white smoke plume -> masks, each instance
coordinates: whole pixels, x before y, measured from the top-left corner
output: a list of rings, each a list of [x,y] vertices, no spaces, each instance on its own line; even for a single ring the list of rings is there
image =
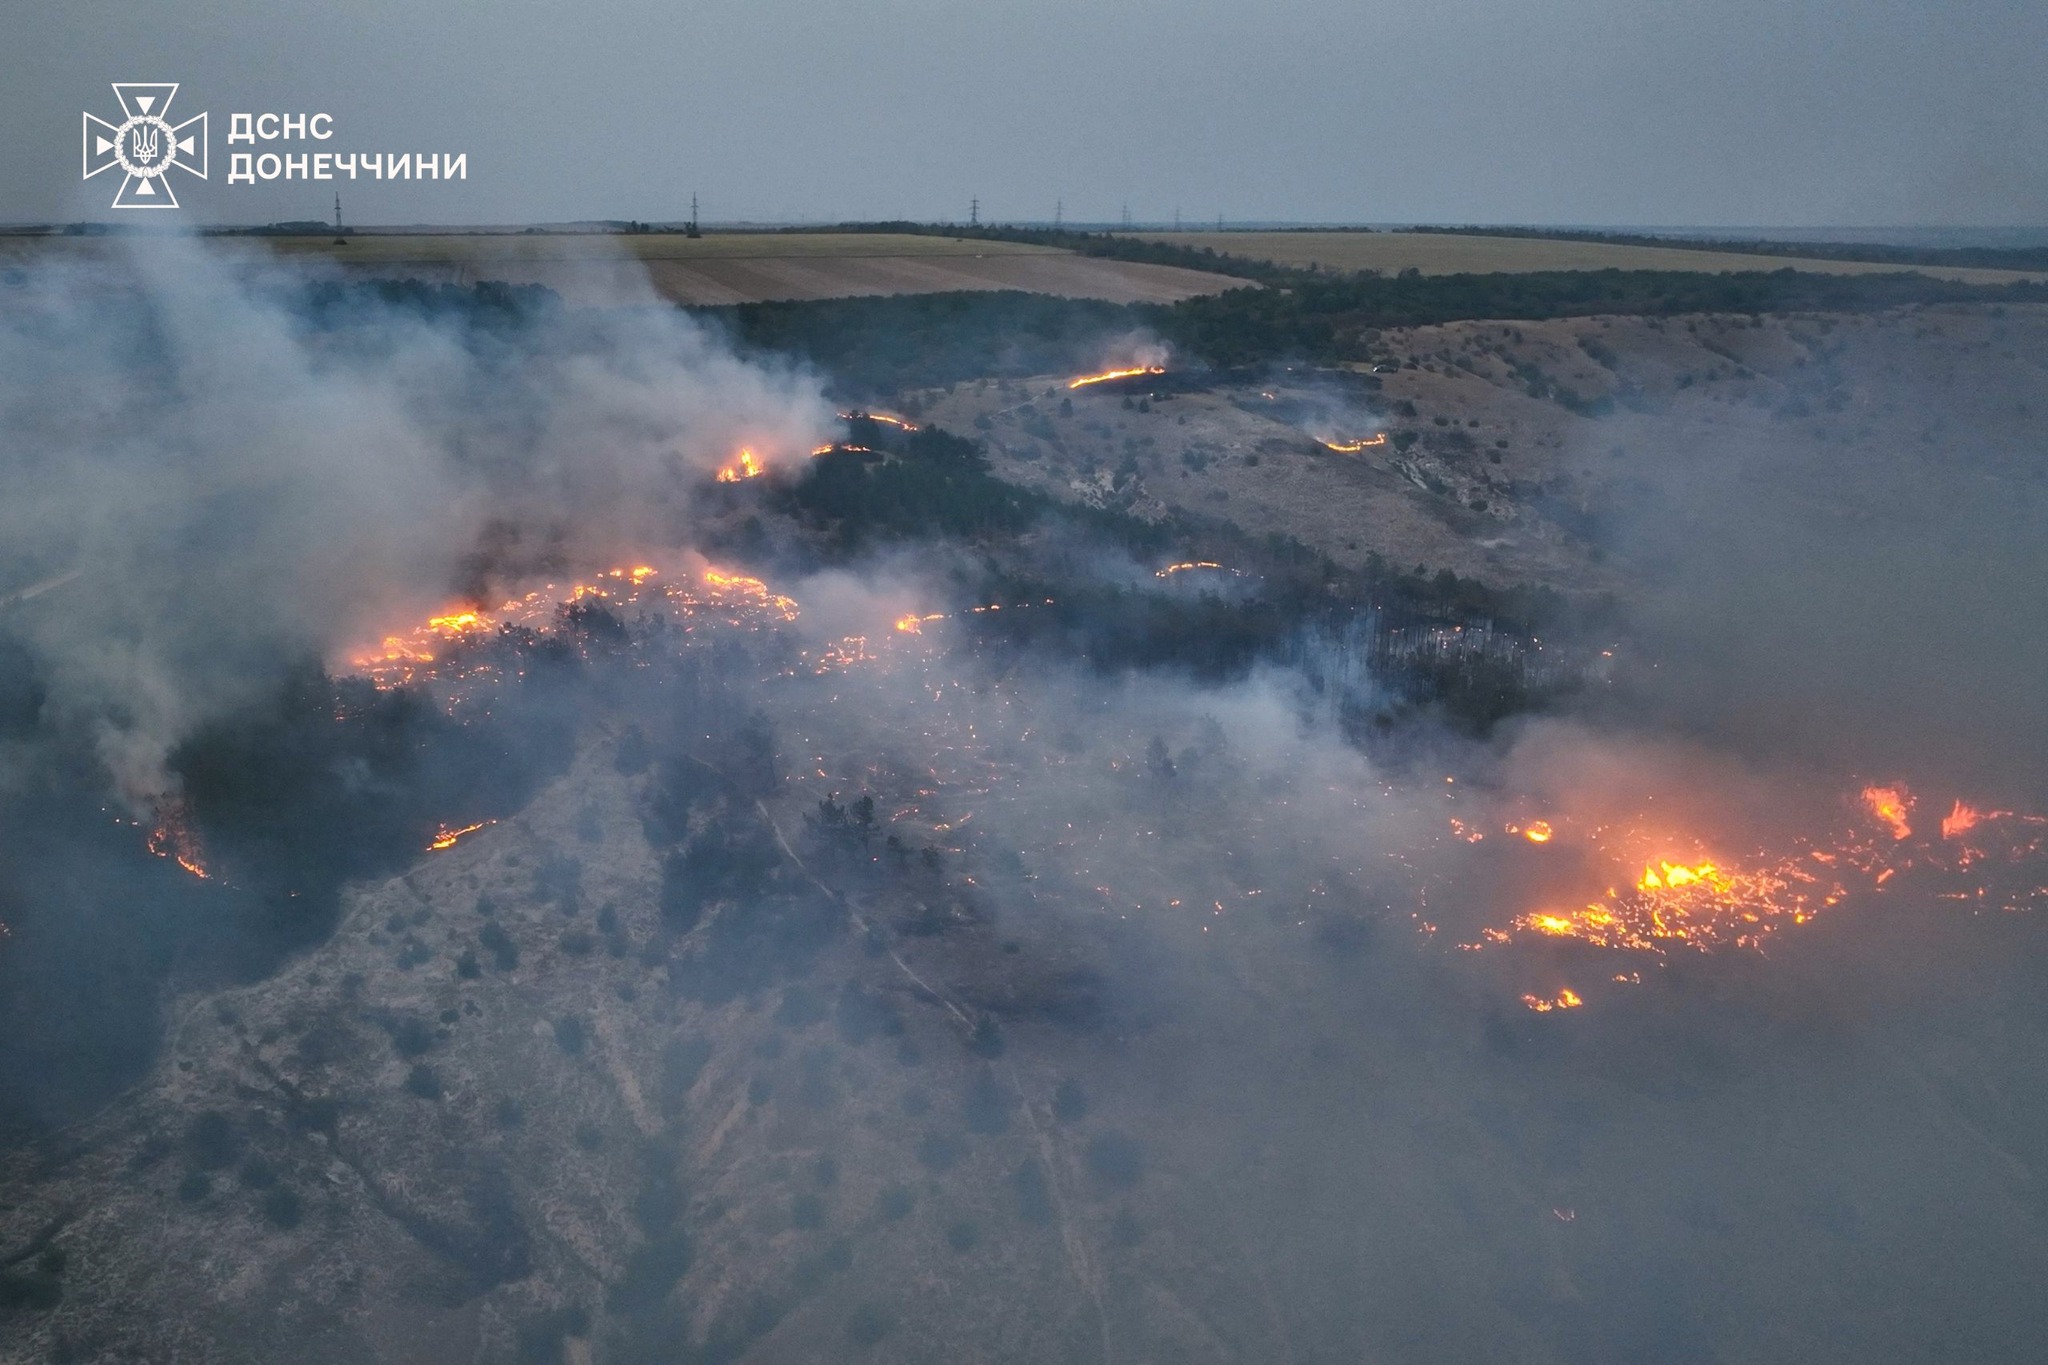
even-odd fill
[[[250,697],[292,659],[331,654],[407,613],[439,604],[507,556],[530,563],[673,546],[690,489],[742,444],[784,460],[830,437],[832,414],[814,377],[748,364],[679,312],[659,306],[585,314],[561,309],[518,337],[470,335],[417,309],[352,299],[345,326],[312,328],[297,304],[307,283],[187,239],[138,242],[95,265],[31,270],[9,280],[0,314],[0,622],[36,653],[58,719],[96,732],[102,756],[128,800],[139,805],[167,791],[166,759],[182,734]]]

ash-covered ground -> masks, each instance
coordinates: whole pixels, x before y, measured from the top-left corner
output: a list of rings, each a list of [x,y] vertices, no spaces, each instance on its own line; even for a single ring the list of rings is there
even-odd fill
[[[9,1359],[696,1361],[696,1360],[2023,1360],[2043,1328],[2040,1179],[2047,809],[2036,760],[2039,476],[2023,427],[1941,446],[1966,495],[1928,513],[1904,458],[1864,473],[1781,446],[1771,461],[1639,412],[1658,459],[1602,494],[1603,523],[1509,502],[1433,512],[1430,432],[1397,448],[1399,390],[1277,368],[1234,390],[1068,392],[955,413],[973,389],[837,415],[820,382],[751,367],[667,316],[624,321],[491,297],[306,294],[230,276],[136,285],[137,312],[56,338],[155,381],[102,423],[8,394],[11,472],[42,480],[1,612],[5,1089],[0,1340]],[[1345,541],[1155,507],[1111,461],[1231,425],[1298,445],[1237,453],[1231,480],[1336,478],[1317,497]],[[1408,572],[1401,517],[1485,518],[1545,571]],[[121,419],[158,418],[152,460],[184,460],[155,504],[86,478]],[[305,463],[249,479],[284,430],[366,407],[395,458],[329,467],[367,436],[338,426]],[[2033,400],[2018,353],[1985,398],[1915,412],[1930,428],[1974,432],[1975,407]],[[252,334],[287,390],[228,379],[219,337]],[[1839,481],[1848,513],[1823,523],[1785,490]],[[1089,445],[1105,494],[1042,483]]]

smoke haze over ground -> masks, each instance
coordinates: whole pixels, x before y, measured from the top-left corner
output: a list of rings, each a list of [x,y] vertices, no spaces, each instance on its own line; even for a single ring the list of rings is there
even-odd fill
[[[1648,1361],[2025,1358],[2044,1321],[2042,896],[2040,456],[2006,397],[1897,387],[1916,431],[1907,446],[1707,444],[1649,406],[1600,429],[1652,454],[1578,491],[1621,602],[1520,624],[1479,585],[1339,570],[1327,554],[1231,526],[1032,494],[996,479],[973,436],[893,414],[834,416],[823,378],[746,361],[677,312],[568,313],[538,294],[373,289],[259,273],[188,244],[155,244],[115,282],[30,275],[0,322],[0,571],[0,919],[6,1038],[0,1340],[21,1359],[652,1359]],[[145,825],[166,795],[186,801],[208,880],[144,850]],[[1067,389],[1038,375],[988,405],[1048,430]],[[1074,420],[1174,423],[1178,399],[1134,388]],[[1890,360],[1846,353],[1825,392],[1882,390]],[[1136,436],[1099,445],[1111,491],[1145,468]],[[1085,359],[1160,363],[1120,324]],[[1869,324],[1892,358],[1918,355],[1905,313]],[[721,480],[744,445],[769,471]],[[1446,524],[1505,534],[1460,506]]]
[[[324,659],[459,592],[672,537],[682,476],[705,474],[749,442],[773,459],[811,450],[831,420],[814,382],[745,365],[674,312],[523,318],[521,297],[505,298],[502,318],[440,324],[403,303],[352,295],[347,316],[314,333],[303,296],[312,285],[175,239],[138,245],[118,273],[35,272],[12,290],[0,344],[8,499],[0,519],[10,579],[23,584],[67,580],[11,622],[38,657],[58,720],[92,728],[125,791],[143,801],[165,792],[164,757],[196,725],[249,702],[299,658]]]

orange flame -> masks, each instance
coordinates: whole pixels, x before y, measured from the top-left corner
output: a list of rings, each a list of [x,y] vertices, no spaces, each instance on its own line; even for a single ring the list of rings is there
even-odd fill
[[[459,828],[451,828],[444,823],[426,848],[428,852],[442,851],[453,847],[463,837],[496,823],[496,820],[485,820]]]
[[[910,432],[920,430],[917,424],[901,417],[881,412],[852,410],[839,412],[838,417],[844,421],[851,421],[862,418]]]
[[[1981,810],[1957,799],[1950,813],[1942,819],[1940,828],[1942,837],[1951,840],[1960,838],[1986,821],[2012,817],[2013,812],[2001,810]]]
[[[1862,789],[1861,798],[1864,806],[1873,817],[1887,826],[1896,840],[1903,840],[1911,836],[1912,830],[1907,818],[1913,804],[1913,798],[1901,783],[1887,786],[1870,785]]]
[[[898,632],[910,634],[922,634],[923,623],[943,619],[943,613],[935,613],[923,616],[908,614],[895,620],[894,627]]]
[[[1368,448],[1384,446],[1387,442],[1386,433],[1379,433],[1369,437],[1351,441],[1324,441],[1320,443],[1335,453],[1358,453]]]
[[[173,859],[184,871],[201,880],[210,880],[212,873],[205,867],[203,849],[197,836],[191,827],[183,798],[170,797],[157,802],[157,825],[146,841],[146,847],[152,855]]]
[[[1729,879],[1710,862],[1692,866],[1661,862],[1661,871],[1646,864],[1637,885],[1639,890],[1647,891],[1702,885],[1725,888]]]
[[[765,468],[760,462],[751,447],[743,447],[732,462],[717,471],[715,481],[730,483],[758,477],[765,472]]]
[[[1583,1005],[1583,999],[1574,991],[1569,988],[1564,988],[1555,997],[1543,997],[1532,994],[1524,994],[1521,998],[1523,1003],[1530,1009],[1537,1012],[1548,1012],[1576,1008]]]
[[[1553,829],[1546,820],[1534,820],[1520,831],[1528,841],[1537,844],[1548,843],[1553,837]]]
[[[1150,375],[1160,375],[1166,372],[1164,366],[1138,366],[1127,368],[1117,369],[1095,374],[1078,377],[1070,381],[1067,387],[1071,390],[1115,380]]]

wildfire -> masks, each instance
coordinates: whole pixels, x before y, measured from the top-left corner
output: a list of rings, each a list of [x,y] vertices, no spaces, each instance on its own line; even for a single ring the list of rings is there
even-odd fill
[[[1927,887],[1946,877],[1961,889],[1936,891],[1942,898],[2018,906],[2048,900],[2048,887],[2015,881],[2001,886],[1979,882],[1973,869],[1991,862],[2026,871],[2048,850],[2048,817],[1982,810],[1958,800],[1941,824],[1942,843],[1913,840],[1908,816],[1915,799],[1904,785],[1863,788],[1858,794],[1860,808],[1875,825],[1844,831],[1820,840],[1794,839],[1791,851],[1760,851],[1744,860],[1704,856],[1704,847],[1689,856],[1668,857],[1659,849],[1693,843],[1640,827],[1598,828],[1588,841],[1611,846],[1621,867],[1640,870],[1574,909],[1543,908],[1515,916],[1508,931],[1487,928],[1469,949],[1510,942],[1519,934],[1576,939],[1596,947],[1662,953],[1680,945],[1705,951],[1726,946],[1758,948],[1771,933],[1808,922],[1858,893],[1885,890],[1910,870]],[[1556,837],[1546,821],[1507,829],[1541,845]],[[1984,830],[1992,821],[2005,821],[2009,835],[1996,842],[1964,842],[1964,835]]]
[[[914,614],[908,614],[897,619],[894,624],[895,630],[901,633],[921,635],[924,623],[943,619],[943,613],[934,613],[922,616]]]
[[[494,607],[468,606],[446,609],[405,634],[387,636],[377,649],[349,656],[348,664],[382,691],[431,679],[444,684],[490,676],[495,670],[488,651],[511,632],[543,632],[561,625],[566,607],[594,603],[615,611],[630,609],[687,618],[708,609],[722,612],[735,624],[763,624],[765,620],[795,621],[798,611],[794,600],[771,591],[760,579],[709,569],[696,576],[666,574],[651,565],[639,564],[605,570],[588,580],[565,584],[549,583]]]
[[[1864,806],[1872,816],[1887,826],[1895,839],[1902,841],[1910,837],[1912,830],[1907,818],[1913,803],[1912,797],[1902,785],[1881,786],[1871,785],[1862,789],[1861,798]]]
[[[1998,810],[1985,811],[1969,805],[1958,799],[1954,803],[1950,813],[1942,819],[1940,826],[1941,837],[1946,840],[1957,840],[1988,822],[2019,818],[2012,811]],[[2039,823],[2029,819],[2027,823]]]
[[[1322,441],[1321,444],[1328,450],[1338,453],[1359,453],[1369,448],[1381,447],[1387,444],[1387,437],[1385,433],[1378,433],[1370,437],[1348,441]]]
[[[920,430],[917,424],[901,417],[886,413],[854,410],[838,412],[838,417],[845,422],[863,418],[880,424],[892,426],[907,432]],[[830,450],[828,445],[824,450]]]
[[[1649,891],[1705,885],[1726,889],[1729,879],[1712,864],[1704,863],[1691,867],[1667,862],[1661,862],[1661,871],[1646,864],[1637,884],[1638,890]]]
[[[1068,388],[1073,390],[1110,381],[1152,375],[1160,375],[1166,372],[1164,366],[1135,366],[1078,377],[1069,381]]]
[[[1583,1005],[1584,1001],[1577,993],[1569,988],[1563,988],[1554,996],[1546,997],[1530,994],[1521,995],[1521,999],[1525,1006],[1533,1011],[1544,1013],[1577,1008]]]
[[[432,852],[442,851],[454,847],[460,839],[496,823],[496,820],[485,820],[459,828],[452,828],[445,824],[440,825],[437,833],[427,846],[425,851]]]
[[[205,865],[202,845],[190,824],[189,813],[182,798],[168,797],[158,802],[156,810],[156,826],[146,840],[146,847],[153,855],[171,859],[191,875],[202,880],[210,880],[212,875]]]
[[[732,462],[718,470],[715,477],[718,482],[732,483],[757,477],[766,472],[765,468],[760,462],[751,447],[743,447]]]
[[[1155,571],[1155,578],[1166,579],[1176,574],[1193,570],[1220,570],[1224,567],[1217,562],[1203,561],[1176,563]]]

